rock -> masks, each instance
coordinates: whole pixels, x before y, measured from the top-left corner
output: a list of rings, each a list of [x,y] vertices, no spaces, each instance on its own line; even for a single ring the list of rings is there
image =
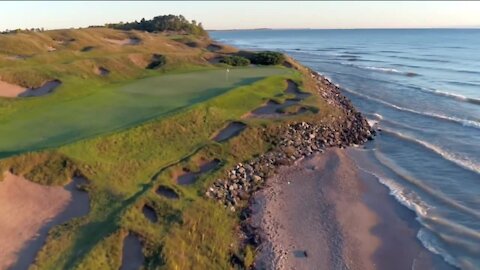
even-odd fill
[[[253,175],[252,178],[254,182],[258,182],[262,180],[262,178],[261,177],[257,175]]]

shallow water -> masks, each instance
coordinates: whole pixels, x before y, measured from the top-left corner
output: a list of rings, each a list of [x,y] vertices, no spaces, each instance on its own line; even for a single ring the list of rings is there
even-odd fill
[[[427,249],[442,256],[449,263],[463,269],[480,269],[480,148],[480,54],[478,50],[480,43],[480,30],[470,29],[406,30],[278,30],[211,32],[213,38],[242,48],[280,50],[289,54],[305,65],[328,77],[342,88],[343,93],[349,97],[357,108],[382,130],[370,147],[370,158],[379,165],[372,173],[389,177],[381,177],[381,182],[390,188],[391,194],[401,203],[414,211],[421,225],[417,236]]]

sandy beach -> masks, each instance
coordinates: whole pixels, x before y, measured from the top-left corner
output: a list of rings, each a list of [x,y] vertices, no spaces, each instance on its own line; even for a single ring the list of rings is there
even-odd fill
[[[323,153],[300,161],[294,166],[281,168],[278,174],[267,182],[267,187],[254,195],[252,223],[259,229],[263,240],[256,263],[257,269],[320,269],[450,269],[437,267],[441,260],[424,249],[416,238],[418,227],[411,212],[396,203],[388,193],[387,189],[371,176],[359,171],[344,149],[330,149]]]

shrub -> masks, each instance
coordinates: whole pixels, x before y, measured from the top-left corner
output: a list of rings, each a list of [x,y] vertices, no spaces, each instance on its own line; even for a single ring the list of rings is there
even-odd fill
[[[266,51],[264,52],[260,52],[253,55],[250,60],[253,64],[264,65],[277,65],[282,63],[285,59],[284,55],[282,53],[270,51]]]
[[[233,66],[246,66],[250,64],[250,60],[244,57],[238,56],[225,56],[219,61],[222,63],[224,63]]]

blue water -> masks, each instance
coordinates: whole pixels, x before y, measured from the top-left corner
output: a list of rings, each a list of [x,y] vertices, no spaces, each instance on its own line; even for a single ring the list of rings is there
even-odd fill
[[[381,167],[381,171],[374,172],[384,184],[388,186],[397,200],[414,211],[422,226],[417,235],[425,247],[434,253],[439,254],[449,263],[463,269],[480,269],[480,30],[468,29],[406,30],[266,30],[244,31],[217,31],[209,33],[214,39],[246,49],[261,50],[265,49],[284,51],[305,65],[324,75],[340,86],[343,92],[370,121],[382,130],[370,149],[370,154]]]

